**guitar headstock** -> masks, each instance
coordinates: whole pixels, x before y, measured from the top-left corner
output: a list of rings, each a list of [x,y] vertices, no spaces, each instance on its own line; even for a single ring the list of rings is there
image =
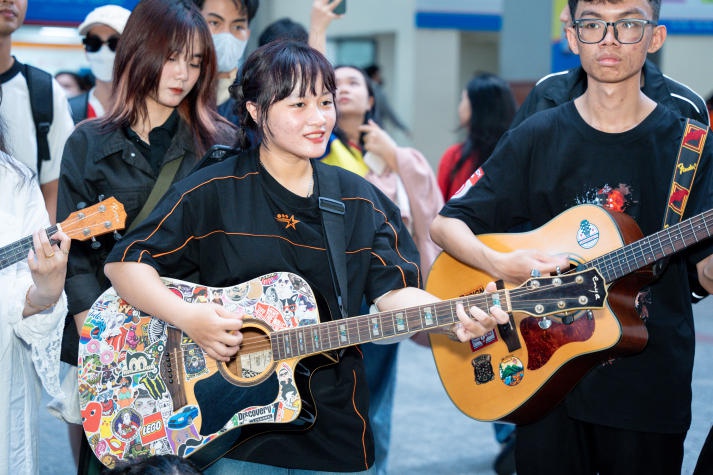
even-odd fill
[[[590,268],[583,271],[553,276],[531,278],[519,287],[509,290],[512,311],[522,312],[535,316],[540,316],[571,311],[603,308],[607,295],[607,291],[604,278],[596,268]]]
[[[72,213],[60,224],[62,231],[72,239],[82,241],[117,230],[123,229],[125,225],[126,215],[123,204],[118,201],[113,196],[93,205],[82,209]]]

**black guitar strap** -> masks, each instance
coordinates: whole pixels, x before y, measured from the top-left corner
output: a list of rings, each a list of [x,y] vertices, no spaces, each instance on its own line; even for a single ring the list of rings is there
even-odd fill
[[[334,288],[342,318],[347,318],[348,298],[346,256],[346,240],[344,224],[345,206],[341,199],[339,180],[335,167],[329,166],[319,166],[315,163],[316,180],[319,194],[318,198],[327,250],[327,254]]]

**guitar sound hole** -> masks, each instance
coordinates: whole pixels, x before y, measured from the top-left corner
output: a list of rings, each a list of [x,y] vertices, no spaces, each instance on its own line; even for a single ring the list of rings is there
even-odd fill
[[[273,360],[271,343],[268,335],[259,328],[244,326],[242,330],[243,336],[243,343],[235,357],[225,364],[225,369],[231,377],[231,379],[235,378],[239,383],[251,385],[260,383],[272,372],[275,364]]]

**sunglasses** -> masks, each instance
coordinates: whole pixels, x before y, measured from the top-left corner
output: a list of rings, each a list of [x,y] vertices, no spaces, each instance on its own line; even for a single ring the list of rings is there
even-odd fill
[[[111,51],[115,53],[117,46],[119,40],[119,36],[113,36],[104,42],[100,37],[92,35],[87,35],[82,41],[84,45],[86,51],[91,53],[99,51],[102,45],[106,43]]]

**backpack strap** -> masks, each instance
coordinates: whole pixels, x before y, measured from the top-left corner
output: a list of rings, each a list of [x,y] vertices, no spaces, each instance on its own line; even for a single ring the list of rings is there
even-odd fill
[[[346,240],[344,222],[345,206],[341,199],[339,180],[336,167],[314,163],[319,192],[319,207],[321,215],[327,250],[327,254],[334,288],[342,318],[348,317],[348,303],[347,299],[348,295],[346,258]]]
[[[42,162],[51,160],[48,139],[48,135],[53,118],[53,103],[52,76],[47,72],[33,66],[25,64],[21,64],[21,70],[25,78],[28,88],[32,113],[36,131],[37,151],[37,173],[39,177]]]

